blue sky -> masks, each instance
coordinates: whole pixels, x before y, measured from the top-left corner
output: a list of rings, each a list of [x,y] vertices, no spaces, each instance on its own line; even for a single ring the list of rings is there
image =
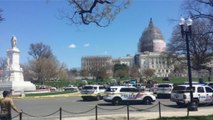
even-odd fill
[[[125,56],[129,54],[133,56],[137,53],[137,45],[143,31],[148,26],[150,18],[152,18],[155,26],[160,29],[167,43],[171,37],[172,29],[179,22],[171,22],[170,19],[178,19],[182,13],[181,6],[183,0],[133,0],[129,8],[122,11],[110,25],[109,27],[103,28],[94,25],[77,27],[74,25],[70,25],[68,20],[60,19],[60,15],[59,10],[68,8],[66,0],[49,0],[48,5],[46,0],[0,0],[0,7],[3,11],[3,16],[6,20],[0,23],[0,57],[6,57],[6,50],[11,47],[10,44],[10,40],[13,34],[17,37],[17,46],[20,50],[20,63],[25,63],[31,58],[28,54],[30,44],[42,42],[45,44],[50,46],[54,54],[60,62],[65,63],[70,68],[81,66],[81,56],[102,55],[110,55],[114,58]]]

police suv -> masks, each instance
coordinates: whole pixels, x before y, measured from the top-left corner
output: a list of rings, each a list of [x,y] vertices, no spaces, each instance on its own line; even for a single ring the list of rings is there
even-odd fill
[[[95,99],[95,100],[99,100],[102,99],[105,91],[105,87],[102,85],[87,85],[83,87],[81,91],[81,96],[83,100],[83,101]]]
[[[148,92],[140,92],[136,87],[132,86],[112,86],[107,89],[106,90],[104,98],[103,96],[104,101],[109,102],[110,102],[115,105],[118,105],[124,102],[142,102],[146,104],[150,104],[156,100],[156,98],[152,93]]]
[[[206,85],[200,84],[194,84],[192,85],[193,95],[193,101],[197,104],[213,104],[213,89],[210,87]],[[174,87],[172,92],[171,94],[171,98],[170,100],[174,102],[176,102],[177,105],[186,105],[190,100],[190,88],[188,84],[183,84],[185,85],[179,85]]]

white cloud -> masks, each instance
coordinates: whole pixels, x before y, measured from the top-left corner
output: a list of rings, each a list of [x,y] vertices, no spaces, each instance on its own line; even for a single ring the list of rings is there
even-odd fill
[[[76,45],[75,44],[71,44],[70,43],[69,48],[76,48]]]
[[[108,53],[108,51],[104,51],[104,54],[107,55]]]
[[[87,43],[82,46],[86,47],[89,47],[90,45],[91,44]]]

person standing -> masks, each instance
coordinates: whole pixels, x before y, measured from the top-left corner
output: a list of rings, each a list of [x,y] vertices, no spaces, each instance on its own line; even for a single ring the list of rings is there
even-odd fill
[[[3,97],[0,101],[0,109],[1,107],[0,116],[0,120],[12,120],[11,108],[18,113],[20,113],[22,112],[18,110],[14,104],[12,97],[11,99],[10,96],[11,92],[9,91],[4,91],[3,93]]]

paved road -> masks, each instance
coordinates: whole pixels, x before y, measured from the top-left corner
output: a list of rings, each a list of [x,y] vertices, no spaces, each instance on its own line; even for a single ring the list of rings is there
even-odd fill
[[[14,99],[15,103],[19,109],[21,109],[26,113],[29,115],[24,114],[23,116],[23,120],[50,120],[54,118],[59,118],[59,112],[56,111],[58,111],[60,107],[65,111],[62,111],[63,117],[68,117],[72,116],[73,117],[82,116],[86,116],[90,115],[91,116],[95,115],[95,106],[98,105],[98,114],[102,114],[106,115],[113,114],[122,114],[127,112],[127,107],[125,106],[114,106],[109,103],[104,102],[103,100],[99,101],[84,101],[79,97],[67,97],[63,98],[51,98],[31,99]],[[178,108],[175,103],[169,101],[169,99],[157,99],[157,101],[152,105],[140,105],[142,104],[136,105],[130,105],[129,109],[131,114],[131,112],[147,112],[158,111],[159,106],[158,105],[159,100],[160,102],[165,105],[161,105],[161,110],[164,111],[186,111],[186,108]],[[46,117],[44,116],[56,112],[58,113],[56,113],[50,116]],[[202,106],[207,108],[213,106]],[[13,113],[13,117],[17,114]],[[18,118],[15,118],[15,120],[18,120]],[[77,113],[81,113],[82,114],[77,114]],[[146,111],[143,110],[146,109]]]

